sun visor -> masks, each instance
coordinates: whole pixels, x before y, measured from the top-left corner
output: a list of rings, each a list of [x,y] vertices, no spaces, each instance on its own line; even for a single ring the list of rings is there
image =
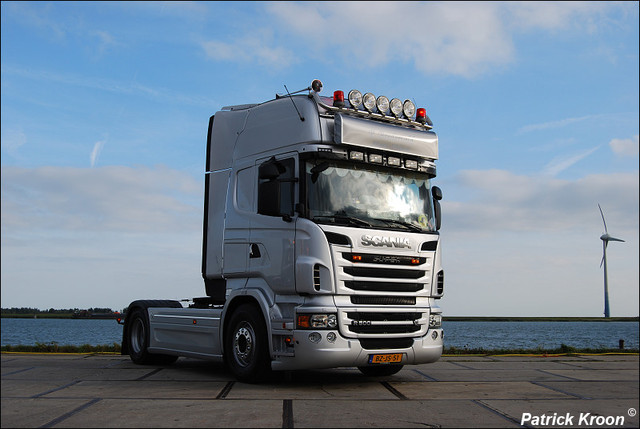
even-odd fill
[[[400,153],[433,160],[438,159],[438,138],[434,132],[417,130],[394,125],[385,124],[370,120],[356,118],[336,113],[334,127],[334,139],[335,143]]]

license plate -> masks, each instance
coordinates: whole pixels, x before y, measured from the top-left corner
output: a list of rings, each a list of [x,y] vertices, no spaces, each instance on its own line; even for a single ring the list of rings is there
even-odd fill
[[[400,363],[402,360],[402,353],[398,353],[396,354],[377,354],[369,355],[369,364],[377,364]]]

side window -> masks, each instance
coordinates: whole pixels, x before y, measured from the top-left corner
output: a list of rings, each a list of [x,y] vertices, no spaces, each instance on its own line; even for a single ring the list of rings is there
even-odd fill
[[[252,211],[253,207],[253,198],[254,176],[254,167],[248,167],[237,172],[236,183],[236,201],[238,209],[247,212]]]
[[[259,169],[258,188],[258,213],[270,216],[292,216],[294,212],[295,166],[295,161],[291,158],[280,160],[273,158],[260,165]]]

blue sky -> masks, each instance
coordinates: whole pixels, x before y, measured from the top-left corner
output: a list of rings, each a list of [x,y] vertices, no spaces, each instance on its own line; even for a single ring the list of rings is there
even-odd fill
[[[638,239],[639,29],[638,2],[443,2],[249,2],[1,2],[1,172],[2,224],[1,275],[2,307],[74,308],[105,307],[121,309],[137,298],[184,298],[204,295],[200,266],[204,158],[208,118],[223,106],[266,101],[276,94],[305,88],[316,78],[323,80],[325,91],[356,89],[406,99],[426,108],[440,139],[437,183],[444,191],[442,243],[446,279],[445,296],[441,302],[445,314],[487,316],[601,316],[603,311],[602,224],[598,204],[604,209],[609,233],[627,241],[608,246],[611,311],[614,316],[638,316]]]

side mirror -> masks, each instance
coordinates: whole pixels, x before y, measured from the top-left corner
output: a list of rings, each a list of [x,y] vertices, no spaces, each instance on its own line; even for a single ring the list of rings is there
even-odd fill
[[[436,220],[436,230],[439,230],[441,227],[441,217],[442,219],[440,200],[442,200],[442,192],[440,188],[436,186],[432,187],[432,192],[434,207],[434,212]]]
[[[280,170],[275,162],[267,162],[259,166],[259,179],[263,180],[267,180],[269,181],[277,179],[280,174]]]

